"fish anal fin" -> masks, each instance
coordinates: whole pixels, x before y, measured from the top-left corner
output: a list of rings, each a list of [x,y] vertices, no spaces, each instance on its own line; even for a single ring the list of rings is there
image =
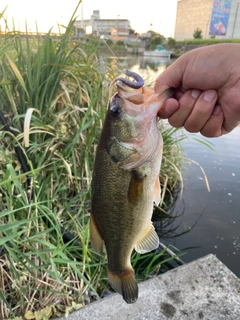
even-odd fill
[[[136,244],[135,249],[138,253],[143,254],[149,252],[158,248],[159,244],[159,238],[152,223],[151,223],[146,230],[141,240]]]
[[[108,278],[110,283],[114,290],[115,290],[120,294],[122,295],[124,300],[129,304],[136,302],[138,298],[138,286],[135,279],[134,272],[132,268],[130,268],[120,274],[114,273],[108,270]]]
[[[101,255],[103,250],[103,246],[104,242],[98,230],[93,214],[91,212],[90,217],[90,237],[91,245],[93,249],[97,254]]]
[[[128,198],[130,202],[134,202],[140,200],[143,194],[144,182],[145,175],[140,174],[139,172],[133,171],[132,174],[128,191]]]
[[[159,206],[159,204],[161,200],[161,190],[159,178],[158,176],[155,183],[154,190],[153,200],[157,206],[158,204]]]

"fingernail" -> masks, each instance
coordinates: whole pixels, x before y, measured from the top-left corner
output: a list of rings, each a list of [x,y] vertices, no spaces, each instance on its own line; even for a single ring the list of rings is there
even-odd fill
[[[216,95],[215,91],[211,90],[207,90],[209,91],[205,91],[203,94],[203,96],[204,100],[209,102],[215,99]]]
[[[191,92],[191,96],[196,99],[200,96],[201,92],[201,91],[196,89],[192,89]]]
[[[214,115],[218,115],[222,112],[222,108],[218,105],[214,107],[213,113]]]

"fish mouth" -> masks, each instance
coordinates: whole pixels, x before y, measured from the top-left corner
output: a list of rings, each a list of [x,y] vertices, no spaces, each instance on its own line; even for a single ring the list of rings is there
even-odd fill
[[[129,70],[125,70],[124,72],[126,76],[128,76],[134,79],[136,81],[132,81],[126,78],[122,77],[121,76],[116,78],[110,83],[109,92],[109,101],[112,94],[112,89],[115,83],[117,84],[118,91],[122,91],[126,93],[130,93],[143,87],[144,85],[144,81],[142,77],[138,74],[134,72]]]

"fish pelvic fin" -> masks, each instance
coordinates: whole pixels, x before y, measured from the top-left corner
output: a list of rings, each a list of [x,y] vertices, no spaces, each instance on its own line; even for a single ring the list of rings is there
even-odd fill
[[[93,214],[91,212],[90,217],[90,239],[92,247],[95,252],[100,255],[102,254],[104,242],[98,230]]]
[[[130,304],[135,302],[138,298],[138,286],[135,279],[134,272],[132,268],[130,268],[120,274],[118,274],[114,273],[108,270],[108,278],[110,283],[114,290],[115,290],[120,294],[121,294],[126,303]]]
[[[152,223],[151,222],[140,241],[136,244],[135,249],[138,253],[143,254],[149,252],[158,248],[159,244],[159,238]]]
[[[157,206],[158,204],[159,206],[159,204],[161,200],[161,189],[160,184],[159,177],[157,177],[154,188],[154,196],[153,200]]]

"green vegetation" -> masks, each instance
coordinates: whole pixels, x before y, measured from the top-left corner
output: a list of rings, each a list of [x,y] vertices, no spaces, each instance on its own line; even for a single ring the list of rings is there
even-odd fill
[[[151,36],[149,46],[147,49],[149,50],[153,50],[154,49],[156,45],[160,45],[164,43],[166,40],[164,36],[158,33],[156,33],[152,31],[147,31],[151,33]]]
[[[103,84],[109,82],[121,72],[103,64],[96,54],[97,47],[94,39],[77,42],[72,41],[73,20],[71,20],[64,35],[56,39],[47,34],[44,38],[40,36],[30,37],[27,33],[24,38],[16,32],[2,35],[0,39],[0,109],[10,126],[10,131],[0,123],[0,302],[1,318],[12,318],[25,315],[29,319],[41,319],[39,313],[46,318],[81,307],[86,301],[90,301],[107,286],[106,267],[106,256],[100,258],[92,251],[89,240],[90,181],[96,147],[108,98],[108,89]],[[161,178],[163,195],[171,194],[180,178],[181,152],[179,145],[173,137],[175,130],[161,127],[165,144]],[[146,278],[158,269],[165,259],[163,252],[157,255],[150,253],[145,256],[134,255],[133,261],[139,279]],[[64,243],[62,233],[63,229],[74,234],[74,240]],[[16,154],[17,149],[27,161],[27,169],[23,170]],[[148,268],[143,267],[147,263]]]
[[[174,38],[170,37],[168,39],[168,47],[170,48],[174,48],[176,44],[176,40]]]
[[[162,45],[167,49],[173,51],[175,55],[179,55],[185,52],[198,47],[201,46],[216,44],[221,43],[240,43],[240,39],[226,39],[216,38],[214,35],[207,39],[203,39],[201,36],[201,30],[196,29],[196,34],[194,34],[192,39],[187,39],[180,41],[176,41],[173,37],[166,38],[162,35],[158,33],[151,32],[151,36],[147,50],[153,50],[158,44]],[[125,54],[126,51],[125,46],[125,42],[121,41],[114,41],[110,39],[104,40],[97,38],[89,38],[88,40],[89,45],[94,45],[96,49],[100,52],[104,53],[108,53],[110,48],[113,52],[118,53]],[[128,42],[127,45],[129,47],[136,48],[140,48],[140,42]]]
[[[182,44],[191,45],[209,45],[221,43],[240,43],[240,39],[225,39],[215,38],[212,38],[208,39],[188,39],[181,41],[177,41],[176,45],[184,45]]]
[[[193,37],[195,39],[202,39],[202,30],[199,28],[198,28],[194,30]]]
[[[177,55],[179,55],[190,50],[203,46],[211,45],[215,44],[226,43],[240,43],[240,39],[223,39],[212,37],[208,39],[188,39],[181,41],[176,41],[176,43],[174,49],[174,53]]]

